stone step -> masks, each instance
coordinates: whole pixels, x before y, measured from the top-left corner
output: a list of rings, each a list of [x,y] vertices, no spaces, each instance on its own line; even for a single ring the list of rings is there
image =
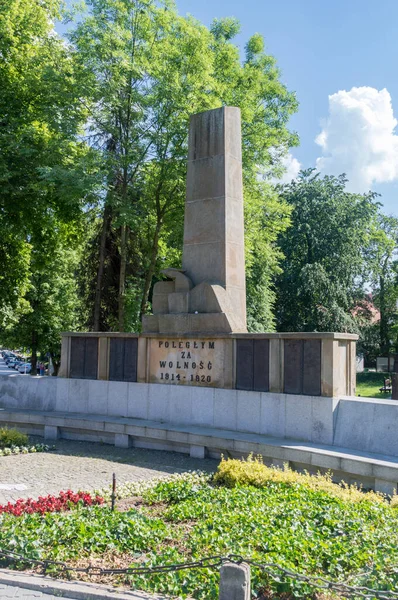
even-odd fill
[[[0,424],[6,424],[15,426],[22,430],[44,436],[48,440],[54,440],[58,437],[112,443],[120,447],[134,446],[148,448],[185,452],[197,458],[203,458],[207,455],[214,457],[225,456],[246,456],[250,453],[261,455],[265,463],[280,466],[287,464],[296,470],[307,470],[311,472],[332,472],[335,480],[344,480],[350,484],[356,482],[390,495],[398,486],[398,458],[390,456],[359,451],[337,446],[331,446],[283,438],[270,437],[263,435],[192,425],[174,425],[157,421],[112,416],[54,411],[45,411],[0,409]]]

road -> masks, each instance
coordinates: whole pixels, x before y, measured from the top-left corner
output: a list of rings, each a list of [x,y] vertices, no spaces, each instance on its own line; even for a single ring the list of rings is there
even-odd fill
[[[8,368],[5,362],[1,357],[0,360],[0,375],[20,375],[20,373],[14,369],[12,369]]]

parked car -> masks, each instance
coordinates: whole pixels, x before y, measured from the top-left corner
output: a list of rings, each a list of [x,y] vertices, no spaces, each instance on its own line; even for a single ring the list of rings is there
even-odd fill
[[[22,363],[18,368],[19,373],[24,374],[29,374],[31,371],[31,363]]]
[[[8,367],[9,368],[13,368],[14,364],[16,361],[16,359],[11,359],[6,363]]]

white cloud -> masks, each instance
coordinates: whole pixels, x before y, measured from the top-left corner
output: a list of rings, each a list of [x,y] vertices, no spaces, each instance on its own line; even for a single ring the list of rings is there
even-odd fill
[[[385,89],[380,91],[370,87],[355,87],[348,91],[343,90],[329,96],[329,115],[322,125],[322,130],[315,141],[322,149],[322,155],[316,161],[317,169],[323,173],[336,175],[345,172],[349,180],[348,188],[352,191],[364,192],[370,189],[374,183],[391,182],[398,179],[398,135],[394,133],[398,120],[394,117],[390,93]]]
[[[259,171],[258,176],[259,180],[265,179],[266,180],[273,185],[291,183],[292,179],[296,179],[302,167],[301,163],[288,151],[285,155],[281,156],[281,149],[276,150],[274,149],[270,149],[270,153],[278,167],[279,173],[281,165],[284,171],[283,174],[278,177],[270,174],[270,172],[263,172]]]
[[[286,170],[282,177],[278,181],[278,183],[290,183],[292,179],[296,179],[302,167],[300,162],[289,152],[286,156],[282,158],[281,162],[283,166]]]

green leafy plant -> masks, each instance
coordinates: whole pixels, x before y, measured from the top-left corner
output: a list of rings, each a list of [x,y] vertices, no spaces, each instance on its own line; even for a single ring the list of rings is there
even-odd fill
[[[288,470],[268,469],[258,457],[246,461],[228,460],[222,461],[215,476],[202,473],[185,473],[150,481],[126,483],[117,488],[117,498],[122,499],[114,513],[106,506],[78,507],[68,513],[26,514],[16,517],[9,514],[0,515],[0,546],[34,558],[59,560],[80,566],[152,566],[194,561],[207,556],[237,554],[260,563],[276,563],[295,572],[380,589],[397,589],[398,575],[394,567],[398,562],[398,513],[395,509],[396,497],[390,502],[381,495],[361,492],[358,488],[335,485],[329,477],[301,475]],[[193,597],[199,599],[217,599],[219,574],[216,569],[194,569],[129,577],[133,588],[180,598]],[[275,573],[275,578],[252,566],[252,585],[254,593],[269,598],[318,598],[316,589],[309,584]],[[98,493],[109,501],[109,488]],[[13,563],[18,569],[26,566],[20,563]]]
[[[12,454],[24,454],[40,452],[46,452],[50,451],[55,450],[55,446],[48,446],[50,445],[39,443],[41,444],[18,446],[13,445],[9,447],[0,448],[0,456],[8,456]]]
[[[229,487],[234,487],[238,485],[251,485],[257,487],[264,487],[274,482],[293,486],[302,485],[311,490],[326,492],[332,496],[351,502],[362,502],[366,501],[379,502],[385,502],[384,495],[372,491],[365,493],[356,485],[349,486],[343,482],[339,484],[333,483],[331,474],[321,475],[311,475],[307,473],[302,474],[292,470],[285,466],[283,470],[265,465],[261,456],[255,456],[251,454],[246,460],[222,459],[214,478],[214,482]]]
[[[26,434],[22,433],[15,429],[10,429],[6,427],[2,427],[0,430],[0,448],[9,448],[13,446],[26,446],[28,442],[28,437]]]

